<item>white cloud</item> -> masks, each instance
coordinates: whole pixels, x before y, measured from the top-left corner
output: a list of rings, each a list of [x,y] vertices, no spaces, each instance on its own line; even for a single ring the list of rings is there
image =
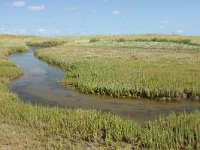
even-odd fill
[[[162,29],[167,28],[169,23],[166,19],[164,22],[163,20],[160,24],[159,28]]]
[[[179,29],[180,30],[175,31],[180,34],[183,33],[183,30]]]
[[[120,35],[120,32],[116,32],[114,33],[112,34],[114,35]]]
[[[21,29],[18,29],[18,32],[21,34],[27,34],[27,30],[23,28],[19,28]]]
[[[47,30],[46,30],[42,28],[38,29],[37,32],[39,32],[41,34],[47,34]]]
[[[1,31],[5,31],[5,28],[1,27],[0,30]]]
[[[166,20],[161,22],[163,23],[161,24],[166,24],[170,23]]]
[[[55,33],[60,33],[60,30],[55,30]]]
[[[67,7],[69,8],[64,8],[65,13],[66,12],[70,12],[75,11],[78,9],[75,7]]]
[[[120,11],[116,10],[115,11],[114,10],[112,14],[115,15],[120,15],[122,13]]]
[[[41,6],[28,6],[27,8],[32,11],[40,11],[45,9],[45,6],[43,5],[39,5]]]
[[[128,16],[128,12],[122,12],[118,10],[116,10],[112,12],[112,15],[117,16],[123,17],[124,18]]]
[[[13,1],[10,5],[10,6],[15,7],[21,7],[26,6],[26,2],[24,1]]]
[[[23,28],[8,28],[10,29],[1,27],[0,30],[0,34],[6,34],[19,35],[26,35],[27,34],[27,30]]]
[[[164,25],[160,25],[160,26],[158,27],[162,29],[166,27]]]

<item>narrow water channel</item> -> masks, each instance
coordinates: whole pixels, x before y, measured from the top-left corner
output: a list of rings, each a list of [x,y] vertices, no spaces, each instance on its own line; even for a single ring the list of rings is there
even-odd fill
[[[64,72],[57,68],[49,65],[41,61],[34,57],[34,52],[35,48],[29,48],[31,49],[27,52],[10,56],[9,59],[19,65],[22,70],[23,70],[24,74],[23,76],[16,80],[11,82],[10,87],[11,92],[13,92],[19,95],[24,102],[28,101],[34,104],[39,104],[43,105],[64,107],[73,108],[93,109],[100,110],[104,112],[108,112],[122,116],[126,117],[130,117],[140,123],[157,118],[160,115],[167,115],[173,111],[179,113],[184,111],[189,112],[199,108],[200,111],[200,102],[194,102],[189,100],[185,100],[178,102],[163,102],[144,99],[137,100],[133,99],[114,99],[109,97],[103,96],[95,96],[82,94],[74,90],[66,89],[61,86],[58,81],[62,79],[64,75]]]

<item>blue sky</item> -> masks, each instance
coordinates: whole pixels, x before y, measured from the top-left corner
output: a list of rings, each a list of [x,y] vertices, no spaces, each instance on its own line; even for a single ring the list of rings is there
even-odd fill
[[[153,33],[170,34],[174,33],[184,35],[200,35],[200,0],[147,0],[61,0],[57,1],[53,0],[0,0],[0,34],[15,34],[49,36],[73,36],[88,35],[111,34],[146,34]]]

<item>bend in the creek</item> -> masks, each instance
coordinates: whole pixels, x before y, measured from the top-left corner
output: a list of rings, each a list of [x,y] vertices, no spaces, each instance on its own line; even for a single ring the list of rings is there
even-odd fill
[[[152,120],[161,115],[168,115],[172,111],[179,113],[185,111],[189,112],[196,109],[200,109],[200,103],[190,101],[170,102],[161,102],[143,99],[138,100],[132,99],[121,99],[119,98],[115,99],[110,97],[104,96],[88,95],[80,93],[77,91],[63,88],[58,81],[62,79],[64,75],[63,71],[55,67],[53,67],[41,61],[34,56],[34,52],[35,48],[33,47],[27,52],[13,55],[8,58],[19,66],[24,71],[24,75],[18,79],[11,82],[10,86],[10,90],[15,93],[19,95],[23,101],[27,101],[34,104],[38,104],[52,106],[56,106],[72,108],[94,109],[106,112],[110,112],[110,113],[132,118],[140,123],[145,121]]]

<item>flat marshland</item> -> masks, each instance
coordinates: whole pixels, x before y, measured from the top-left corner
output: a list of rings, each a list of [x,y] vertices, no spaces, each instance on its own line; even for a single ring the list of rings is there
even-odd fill
[[[1,35],[0,40],[0,134],[0,147],[5,148],[32,149],[84,149],[89,148],[110,149],[140,149],[144,148],[149,149],[200,149],[200,112],[197,110],[191,113],[183,113],[179,115],[172,113],[167,118],[161,117],[154,121],[148,122],[141,126],[131,119],[126,119],[107,113],[103,113],[93,110],[69,109],[54,107],[52,108],[23,103],[16,94],[10,93],[8,87],[9,81],[23,74],[22,70],[13,63],[8,60],[7,56],[14,53],[26,51],[28,49],[27,45],[36,46],[52,46],[49,48],[35,51],[35,56],[53,65],[56,65],[65,71],[65,76],[61,82],[64,86],[76,88],[80,91],[85,93],[105,95],[116,97],[129,97],[133,99],[143,97],[151,99],[168,101],[185,99],[198,101],[200,94],[200,71],[199,67],[200,63],[200,37],[188,37],[164,35],[119,36],[109,36],[52,38],[6,36]]]
[[[86,93],[110,95],[114,97],[124,97],[137,98],[142,97],[163,100],[177,100],[183,98],[187,98],[195,100],[199,100],[200,92],[200,83],[199,79],[200,70],[198,66],[200,65],[200,47],[195,44],[187,44],[175,42],[141,41],[133,41],[124,38],[120,38],[115,40],[110,39],[86,40],[75,41],[75,43],[67,43],[60,46],[45,50],[38,50],[35,55],[51,64],[58,65],[67,72],[62,83],[68,86],[70,85],[77,88],[81,91]]]

